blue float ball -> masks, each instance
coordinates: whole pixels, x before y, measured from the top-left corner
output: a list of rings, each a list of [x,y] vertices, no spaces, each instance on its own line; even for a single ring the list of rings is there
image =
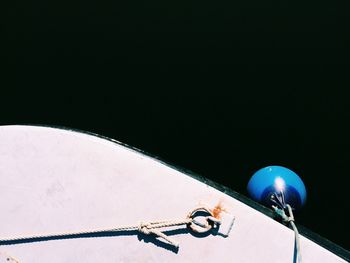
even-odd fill
[[[251,178],[248,183],[247,189],[249,194],[253,199],[266,205],[270,206],[274,204],[271,200],[271,196],[275,193],[279,193],[282,191],[285,199],[285,203],[297,210],[301,208],[305,204],[306,200],[306,189],[304,184],[300,177],[290,169],[280,166],[268,166],[257,171]]]

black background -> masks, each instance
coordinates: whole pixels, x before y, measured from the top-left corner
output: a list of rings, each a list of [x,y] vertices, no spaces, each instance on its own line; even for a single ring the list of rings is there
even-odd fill
[[[42,124],[66,126],[93,132],[113,138],[146,151],[219,182],[246,195],[246,185],[251,175],[258,169],[271,164],[283,165],[294,170],[303,178],[308,190],[307,204],[296,220],[304,226],[348,249],[350,241],[347,216],[350,154],[349,125],[349,45],[348,8],[339,1],[211,1],[73,1],[66,3],[59,1],[9,1],[1,11],[1,85],[0,120],[2,124]]]

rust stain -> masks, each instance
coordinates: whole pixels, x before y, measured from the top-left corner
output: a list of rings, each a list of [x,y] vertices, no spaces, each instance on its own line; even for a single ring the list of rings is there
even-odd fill
[[[221,217],[221,213],[223,212],[227,212],[227,210],[223,207],[222,202],[221,200],[214,208],[210,210],[215,218],[220,219]]]

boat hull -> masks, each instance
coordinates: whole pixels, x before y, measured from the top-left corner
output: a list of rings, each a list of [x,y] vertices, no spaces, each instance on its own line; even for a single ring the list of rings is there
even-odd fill
[[[1,126],[0,131],[0,157],[2,197],[0,201],[1,214],[0,223],[0,238],[37,234],[71,232],[100,228],[107,228],[147,221],[186,218],[188,212],[199,205],[205,205],[214,209],[218,204],[229,215],[234,216],[235,220],[228,237],[216,234],[201,236],[195,235],[185,226],[180,226],[168,234],[179,242],[180,246],[176,249],[159,239],[134,232],[49,239],[30,239],[23,242],[2,242],[0,250],[22,262],[159,262],[293,262],[294,254],[294,234],[292,230],[233,196],[217,189],[181,170],[115,141],[90,134],[70,130],[35,126]],[[347,262],[342,258],[305,237],[301,236],[302,257],[304,262]]]

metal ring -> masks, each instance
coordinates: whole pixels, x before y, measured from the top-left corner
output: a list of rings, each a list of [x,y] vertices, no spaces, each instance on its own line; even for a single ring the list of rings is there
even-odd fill
[[[204,206],[200,206],[202,207],[198,207],[193,210],[188,214],[187,218],[192,219],[192,222],[188,224],[188,226],[193,232],[200,233],[205,233],[209,231],[213,228],[213,225],[209,223],[208,217],[213,217],[213,215],[209,208],[208,208]],[[194,219],[196,216],[194,215],[198,212],[204,212],[208,214],[205,224],[196,224]]]

